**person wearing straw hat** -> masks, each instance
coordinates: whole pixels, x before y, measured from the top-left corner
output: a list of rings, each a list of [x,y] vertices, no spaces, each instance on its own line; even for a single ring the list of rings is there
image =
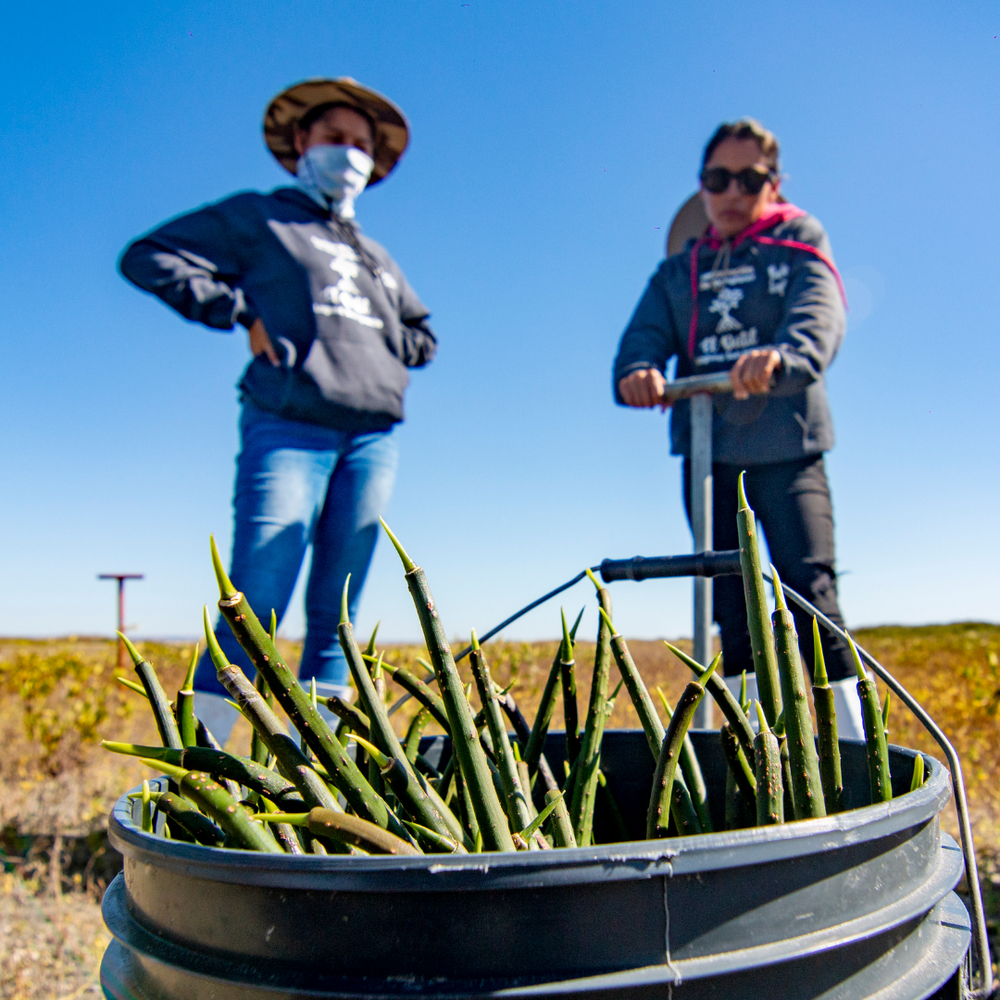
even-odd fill
[[[219,331],[246,328],[252,357],[239,382],[242,408],[234,503],[234,533],[231,577],[265,623],[272,607],[281,621],[310,543],[313,556],[306,591],[307,628],[299,679],[315,679],[320,694],[350,696],[347,667],[337,637],[340,594],[350,573],[349,612],[354,616],[396,473],[397,446],[394,428],[402,419],[409,369],[429,363],[438,344],[428,322],[429,313],[385,248],[362,233],[354,217],[358,195],[390,175],[408,145],[410,128],[400,108],[378,92],[346,78],[309,80],[286,89],[271,101],[264,118],[264,137],[269,150],[294,181],[269,193],[243,192],[174,219],[132,243],[121,256],[120,272],[138,287],[156,295],[185,318]],[[195,673],[195,711],[224,744],[235,717],[206,654]],[[216,632],[228,659],[250,671],[252,664],[221,621]]]
[[[654,274],[621,339],[614,366],[613,389],[617,403],[636,408],[666,407],[663,396],[665,364],[676,357],[677,377],[728,371],[733,392],[713,397],[714,548],[723,550],[739,548],[736,524],[736,480],[744,469],[747,497],[766,531],[771,557],[783,580],[841,625],[835,568],[832,504],[823,455],[833,444],[833,430],[823,377],[845,336],[845,300],[826,234],[818,221],[780,196],[779,144],[773,134],[751,118],[721,125],[704,148],[699,193],[682,207],[671,229],[667,257]],[[726,681],[736,691],[744,669],[752,698],[756,689],[742,584],[737,577],[718,577],[713,586],[715,617],[720,627]],[[844,642],[824,632],[822,641],[828,675],[835,692],[841,736],[864,738],[853,661]],[[682,399],[671,409],[671,452],[684,457],[684,500],[690,518],[690,404]],[[813,664],[812,620],[796,611],[796,625],[807,664]]]

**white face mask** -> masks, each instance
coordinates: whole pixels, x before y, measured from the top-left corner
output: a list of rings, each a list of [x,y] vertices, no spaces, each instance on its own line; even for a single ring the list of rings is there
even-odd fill
[[[340,145],[315,145],[301,155],[297,163],[297,179],[300,186],[316,200],[341,218],[354,219],[354,201],[365,187],[370,177],[374,164],[372,158],[362,151],[352,146]]]

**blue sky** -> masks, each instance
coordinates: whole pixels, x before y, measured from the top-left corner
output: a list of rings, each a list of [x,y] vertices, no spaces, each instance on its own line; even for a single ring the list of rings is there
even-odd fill
[[[837,519],[842,601],[849,624],[997,619],[997,286],[1000,206],[992,188],[1000,153],[1000,12],[995,4],[865,3],[711,4],[482,2],[216,2],[19,5],[7,12],[0,69],[4,127],[0,136],[0,329],[5,357],[0,429],[4,482],[0,504],[0,635],[108,633],[115,623],[112,586],[94,579],[98,571],[144,571],[130,592],[130,618],[144,635],[196,635],[201,604],[214,598],[206,537],[228,545],[238,406],[234,386],[247,357],[245,334],[222,335],[188,324],[117,276],[114,262],[128,240],[170,216],[244,188],[268,189],[284,181],[260,139],[263,107],[285,85],[315,75],[350,75],[392,96],[410,116],[414,141],[395,175],[359,200],[359,220],[389,248],[431,310],[441,344],[439,359],[412,378],[400,473],[388,520],[428,575],[450,633],[484,630],[530,599],[603,558],[689,551],[676,459],[669,458],[664,417],[615,408],[610,398],[610,366],[621,331],[660,257],[671,214],[694,189],[700,148],[719,121],[754,114],[782,139],[786,195],[825,223],[852,302],[848,338],[828,377],[839,443],[828,459]],[[629,636],[689,635],[689,582],[615,585],[616,624]],[[358,620],[363,631],[381,617],[386,639],[418,634],[395,554],[380,546]],[[559,617],[557,606],[527,616],[510,637],[553,636]],[[283,630],[302,633],[301,601],[297,598]],[[574,610],[590,598],[583,586],[565,599]]]

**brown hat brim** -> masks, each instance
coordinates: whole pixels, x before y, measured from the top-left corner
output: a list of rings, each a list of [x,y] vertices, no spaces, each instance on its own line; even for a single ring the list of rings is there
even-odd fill
[[[674,217],[669,229],[666,244],[667,257],[682,252],[689,239],[701,237],[709,226],[709,222],[699,193],[695,193],[683,204]]]
[[[374,167],[368,186],[375,184],[391,172],[407,147],[409,139],[409,125],[401,110],[387,98],[347,77],[333,79],[317,78],[294,85],[275,97],[269,105],[264,118],[264,137],[268,147],[277,160],[288,172],[295,174],[299,155],[295,147],[295,133],[297,125],[310,110],[327,103],[342,103],[356,108],[374,121],[375,131]]]

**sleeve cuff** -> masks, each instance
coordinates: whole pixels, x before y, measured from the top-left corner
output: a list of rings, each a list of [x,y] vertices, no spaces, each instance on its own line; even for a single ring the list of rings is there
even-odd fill
[[[249,306],[241,289],[235,289],[234,294],[233,323],[237,323],[243,326],[248,330],[251,328],[258,317]]]
[[[780,367],[775,377],[772,392],[776,395],[792,395],[802,391],[810,384],[817,380],[812,366],[805,359],[780,345],[776,347],[781,357]]]
[[[656,362],[646,361],[636,361],[628,364],[619,369],[616,375],[616,383],[636,371],[654,369],[663,373],[663,368],[659,366]]]

